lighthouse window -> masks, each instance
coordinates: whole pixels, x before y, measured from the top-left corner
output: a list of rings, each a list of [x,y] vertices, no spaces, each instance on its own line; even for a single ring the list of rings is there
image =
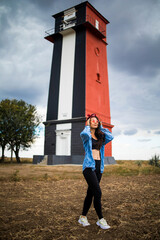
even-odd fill
[[[75,8],[72,8],[66,11],[64,11],[64,21],[67,22],[72,20],[76,18],[76,12]]]
[[[94,49],[96,56],[99,56],[100,52],[99,48],[97,47]]]
[[[99,31],[99,21],[97,20],[95,20],[95,26]]]
[[[97,72],[97,80],[95,80],[99,83],[101,83],[100,76],[99,72],[98,74]]]
[[[61,18],[63,18],[62,20],[63,24],[60,25],[60,31],[64,30],[68,28],[70,28],[74,26],[75,26],[76,22],[76,12],[75,8],[71,8],[71,9],[64,11],[64,16]]]

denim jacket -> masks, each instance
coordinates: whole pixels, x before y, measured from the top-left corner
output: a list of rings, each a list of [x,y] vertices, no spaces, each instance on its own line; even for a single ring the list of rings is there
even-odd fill
[[[88,124],[87,127],[86,125],[84,129],[80,134],[80,138],[81,136],[83,144],[85,151],[85,157],[83,163],[83,172],[84,170],[84,169],[89,167],[93,169],[92,170],[93,172],[96,168],[95,167],[95,160],[93,159],[92,150],[92,138],[90,130],[90,126]],[[104,170],[104,150],[105,144],[106,144],[113,140],[114,137],[113,137],[111,132],[107,129],[102,127],[102,125],[100,125],[100,129],[105,135],[105,142],[103,142],[102,147],[100,149],[101,165],[100,170],[102,174]]]

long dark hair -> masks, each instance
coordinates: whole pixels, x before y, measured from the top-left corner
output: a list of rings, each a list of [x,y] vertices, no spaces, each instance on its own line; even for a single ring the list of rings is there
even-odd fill
[[[100,129],[100,122],[98,118],[95,114],[90,115],[87,119],[87,120],[93,118],[93,117],[97,118],[98,122],[98,126],[95,130],[95,135],[98,140],[97,145],[98,149],[100,149],[102,145],[105,140],[105,135]]]

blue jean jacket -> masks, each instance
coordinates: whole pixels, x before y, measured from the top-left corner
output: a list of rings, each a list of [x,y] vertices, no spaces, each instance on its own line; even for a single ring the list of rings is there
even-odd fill
[[[95,166],[95,160],[93,159],[92,150],[92,138],[90,130],[90,126],[88,125],[89,126],[85,126],[84,130],[80,133],[80,138],[81,136],[83,144],[85,151],[85,157],[83,163],[83,170],[88,167],[92,168],[92,172],[93,171],[96,169]],[[104,150],[105,144],[106,144],[113,140],[114,137],[113,137],[111,132],[107,129],[102,127],[102,125],[100,125],[100,129],[105,135],[105,143],[104,141],[100,150],[101,163],[101,167],[100,170],[102,174],[104,170]]]

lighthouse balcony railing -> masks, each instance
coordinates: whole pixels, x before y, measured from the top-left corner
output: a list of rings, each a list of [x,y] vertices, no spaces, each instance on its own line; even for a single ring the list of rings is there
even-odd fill
[[[51,29],[45,31],[45,37],[52,35],[55,33],[55,28],[51,28]]]
[[[97,20],[90,16],[91,15],[86,15],[86,16],[85,20],[84,18],[77,18],[67,22],[62,21],[58,23],[60,24],[57,23],[57,27],[49,29],[50,30],[45,31],[45,37],[49,36],[62,31],[68,28],[75,26],[81,25],[86,23],[87,22],[89,23],[100,32],[105,36],[106,32],[105,30],[99,22],[98,23],[97,25]]]

